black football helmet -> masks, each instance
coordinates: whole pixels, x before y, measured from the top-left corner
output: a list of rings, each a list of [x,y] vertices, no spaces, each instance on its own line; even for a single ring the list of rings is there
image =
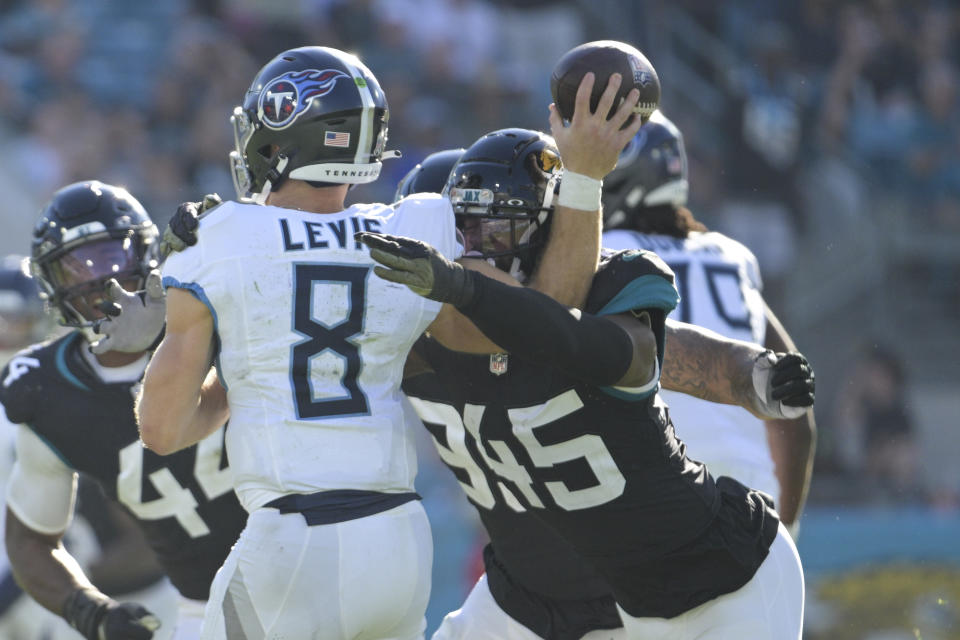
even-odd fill
[[[686,205],[688,192],[688,177],[687,158],[682,135],[678,128],[658,110],[653,113],[650,118],[621,152],[616,168],[604,178],[602,197],[604,228],[609,229],[629,226],[632,216],[641,215],[646,208],[667,205],[677,207]]]
[[[451,170],[464,153],[465,149],[460,148],[439,151],[430,154],[406,174],[399,182],[394,198],[394,203],[413,193],[441,193],[447,182]]]
[[[96,181],[73,183],[57,191],[43,210],[33,232],[31,263],[32,271],[49,306],[58,312],[62,325],[77,327],[88,327],[104,314],[96,307],[104,300],[104,285],[113,278],[130,291],[143,289],[146,275],[158,265],[158,230],[142,205],[125,189]]]
[[[15,255],[9,255],[0,260],[0,350],[8,350],[19,349],[43,338],[50,328],[36,281],[29,273],[29,262],[27,258]]]
[[[482,257],[522,281],[531,275],[547,238],[555,197],[558,192],[561,167],[559,152],[552,137],[542,132],[527,129],[511,128],[494,131],[483,136],[465,151],[451,172],[444,192],[451,201],[464,242],[465,257]]]
[[[235,149],[230,155],[234,184],[240,198],[263,202],[268,194],[287,178],[327,184],[372,182],[379,176],[388,127],[389,112],[386,98],[376,78],[356,56],[332,48],[313,46],[292,49],[279,54],[259,71],[245,95],[242,105],[235,108],[231,120],[234,129]]]

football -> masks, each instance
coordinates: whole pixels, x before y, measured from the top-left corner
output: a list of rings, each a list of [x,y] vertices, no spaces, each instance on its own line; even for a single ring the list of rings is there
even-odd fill
[[[584,75],[592,71],[596,76],[590,100],[591,111],[595,111],[600,98],[608,83],[611,73],[621,73],[622,81],[612,108],[606,117],[610,118],[630,90],[636,87],[640,92],[640,99],[635,111],[645,122],[659,106],[661,87],[656,71],[647,58],[633,46],[619,41],[603,40],[581,44],[563,55],[554,67],[551,76],[551,94],[562,118],[568,121],[572,119],[577,90]]]

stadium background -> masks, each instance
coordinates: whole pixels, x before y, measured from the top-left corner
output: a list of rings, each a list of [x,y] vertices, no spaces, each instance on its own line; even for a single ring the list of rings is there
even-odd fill
[[[767,300],[817,369],[819,444],[811,494],[798,541],[808,580],[807,639],[960,639],[960,405],[955,390],[960,380],[960,109],[960,8],[946,0],[728,0],[721,3],[692,0],[486,1],[482,0],[0,0],[0,253],[26,253],[38,208],[63,184],[91,177],[128,186],[162,227],[179,202],[213,191],[233,196],[225,155],[232,145],[228,116],[260,65],[284,48],[321,43],[357,52],[381,81],[391,106],[390,143],[404,158],[387,162],[379,182],[353,190],[350,200],[390,200],[398,178],[430,151],[469,145],[479,134],[509,125],[548,130],[549,70],[564,50],[585,41],[612,37],[640,47],[658,69],[663,87],[662,110],[683,129],[690,158],[692,211],[710,227],[740,239],[756,253],[764,272]],[[418,483],[432,517],[437,551],[430,628],[460,603],[477,569],[480,532],[461,493],[425,441]]]

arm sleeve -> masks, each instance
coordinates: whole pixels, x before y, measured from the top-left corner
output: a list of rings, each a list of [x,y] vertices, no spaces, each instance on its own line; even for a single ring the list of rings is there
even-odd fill
[[[633,361],[633,342],[627,331],[609,320],[565,307],[551,298],[532,289],[510,286],[485,276],[476,271],[468,271],[474,282],[474,295],[469,303],[457,308],[465,315],[490,339],[508,351],[538,364],[555,368],[570,376],[598,386],[613,385],[625,375]]]
[[[76,493],[77,474],[58,457],[57,453],[27,426],[18,424],[16,442],[16,460],[7,489],[6,499],[8,508],[26,525],[37,532],[45,534],[58,534],[66,530],[72,518]]]

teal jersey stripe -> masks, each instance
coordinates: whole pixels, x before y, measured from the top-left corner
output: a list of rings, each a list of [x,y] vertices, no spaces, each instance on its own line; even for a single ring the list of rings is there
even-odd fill
[[[652,308],[661,309],[668,313],[676,307],[680,299],[679,294],[674,286],[662,277],[655,275],[645,275],[631,281],[596,314],[599,315],[611,315],[637,309]]]
[[[64,340],[60,345],[55,355],[56,366],[59,372],[67,382],[85,391],[90,391],[90,388],[78,379],[69,369],[66,363],[66,350],[78,339],[83,339],[79,332],[74,334],[71,338]]]
[[[659,387],[659,383],[643,393],[632,393],[624,391],[611,386],[605,387],[600,387],[600,390],[613,397],[630,402],[637,402],[645,400],[658,391]]]

